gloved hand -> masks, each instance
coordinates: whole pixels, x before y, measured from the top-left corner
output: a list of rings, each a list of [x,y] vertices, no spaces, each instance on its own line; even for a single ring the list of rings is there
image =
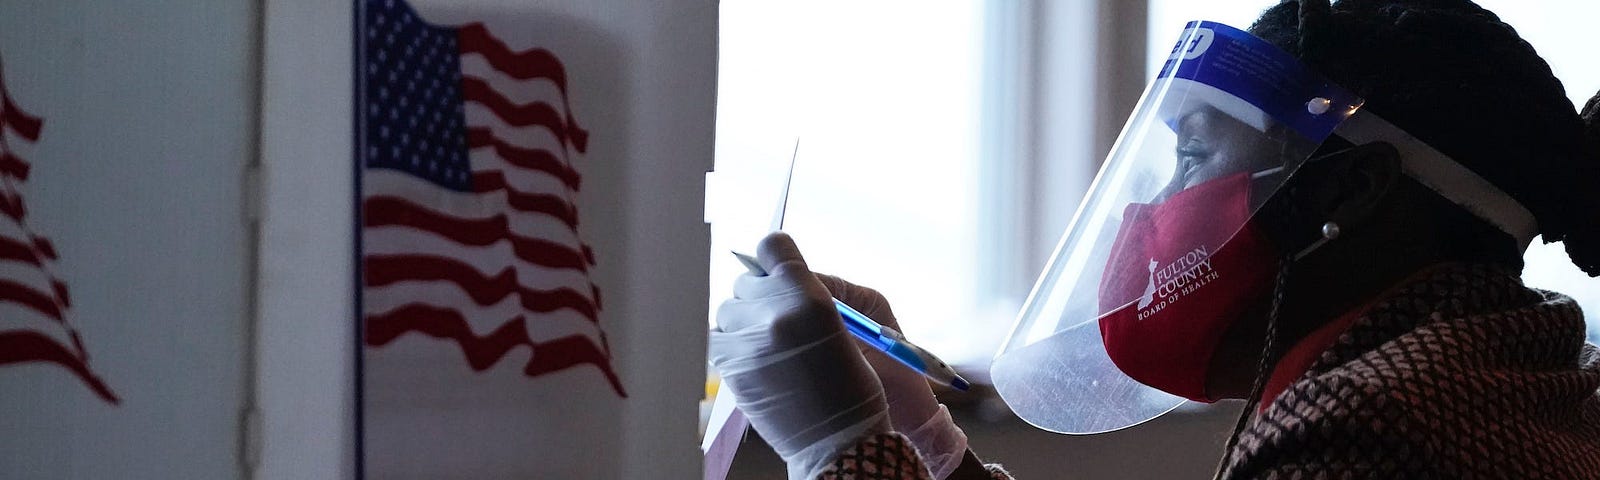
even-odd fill
[[[790,479],[814,479],[843,450],[853,445],[861,436],[889,432],[887,409],[880,383],[846,331],[827,290],[810,270],[790,237],[780,232],[766,236],[757,248],[757,258],[768,276],[741,275],[734,284],[734,298],[723,303],[717,313],[718,328],[711,330],[709,346],[711,361],[748,419],[787,464]]]
[[[892,428],[910,439],[935,479],[944,479],[959,466],[968,448],[967,436],[954,423],[946,407],[939,403],[925,377],[878,350],[857,342],[882,384],[888,408]],[[818,278],[833,296],[881,324],[902,332],[886,298],[875,290],[857,285],[831,275],[817,274]]]

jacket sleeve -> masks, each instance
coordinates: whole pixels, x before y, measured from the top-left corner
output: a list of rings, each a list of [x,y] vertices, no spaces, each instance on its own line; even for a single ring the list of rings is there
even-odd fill
[[[823,471],[819,478],[823,480],[933,480],[911,443],[899,433],[884,433],[864,437],[851,447],[841,452],[830,466]],[[997,465],[987,465],[992,480],[1013,480],[1010,476]]]

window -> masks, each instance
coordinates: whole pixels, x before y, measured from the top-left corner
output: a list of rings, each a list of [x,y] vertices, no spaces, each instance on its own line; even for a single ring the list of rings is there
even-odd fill
[[[708,182],[708,217],[713,222],[712,309],[731,292],[732,279],[744,270],[726,251],[753,252],[756,240],[766,232],[797,137],[799,146],[784,228],[796,238],[812,268],[878,289],[889,298],[907,335],[955,364],[986,362],[994,347],[970,341],[972,320],[985,305],[978,283],[992,254],[979,248],[984,217],[997,212],[983,210],[980,157],[984,3],[976,0],[931,3],[910,1],[850,2],[832,0],[803,2],[736,1],[722,3],[716,167]]]

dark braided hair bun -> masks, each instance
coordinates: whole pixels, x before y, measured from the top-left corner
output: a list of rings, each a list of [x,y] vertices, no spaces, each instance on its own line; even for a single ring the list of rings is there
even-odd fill
[[[1328,0],[1304,0],[1305,6],[1290,0],[1268,10],[1250,29],[1253,34],[1293,54],[1323,74],[1366,99],[1365,109],[1376,113],[1459,162],[1502,189],[1534,213],[1545,242],[1564,241],[1571,261],[1590,276],[1600,276],[1600,119],[1600,96],[1590,101],[1581,118],[1547,64],[1513,28],[1488,11],[1467,0],[1345,0],[1329,6]]]
[[[1580,210],[1573,213],[1574,221],[1565,237],[1566,251],[1573,262],[1591,276],[1600,276],[1600,201],[1595,201],[1595,197],[1600,197],[1600,176],[1595,176],[1594,165],[1600,163],[1600,92],[1588,101],[1581,114],[1586,128],[1588,151],[1588,161],[1590,165],[1587,192],[1590,203],[1580,204]]]

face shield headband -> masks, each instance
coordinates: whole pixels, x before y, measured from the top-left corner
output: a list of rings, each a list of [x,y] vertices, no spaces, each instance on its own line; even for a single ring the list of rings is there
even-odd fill
[[[1142,423],[1176,408],[1185,398],[1205,401],[1205,372],[1223,331],[1268,293],[1281,259],[1254,220],[1261,206],[1333,135],[1357,145],[1383,141],[1399,149],[1405,174],[1512,236],[1525,249],[1538,229],[1530,212],[1489,182],[1381,118],[1360,109],[1363,101],[1298,62],[1295,58],[1241,30],[1211,22],[1192,22],[1139,102],[1046,267],[991,368],[994,385],[1013,411],[1029,423],[1050,431],[1075,434],[1107,432]]]

